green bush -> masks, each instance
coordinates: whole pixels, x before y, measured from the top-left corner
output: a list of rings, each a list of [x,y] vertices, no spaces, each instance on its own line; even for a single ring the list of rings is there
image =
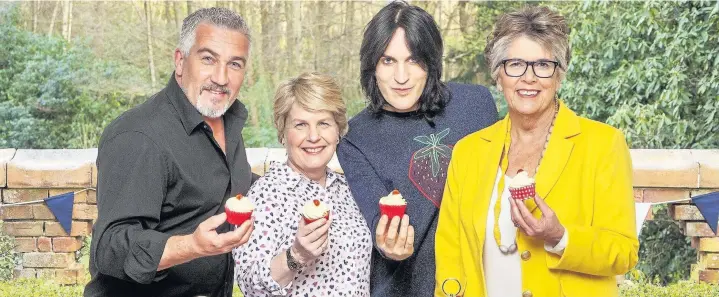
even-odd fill
[[[103,128],[122,111],[137,103],[136,98],[145,99],[147,83],[137,79],[128,79],[136,76],[137,70],[121,63],[112,63],[96,58],[83,40],[67,41],[55,36],[47,36],[26,31],[17,27],[18,18],[17,9],[12,8],[6,11],[0,11],[0,94],[0,147],[31,148],[82,148],[95,147]]]
[[[3,281],[11,279],[13,274],[13,270],[17,263],[17,255],[14,250],[15,245],[13,237],[0,233],[0,281]],[[0,229],[2,229],[2,221],[0,221]]]
[[[620,296],[625,297],[715,297],[719,296],[719,286],[705,283],[698,283],[690,281],[680,281],[680,282],[667,286],[663,286],[646,283],[633,284],[628,282],[620,286]]]
[[[689,277],[691,264],[695,263],[697,259],[696,250],[691,247],[690,238],[683,235],[677,222],[673,220],[670,216],[666,205],[658,205],[654,207],[654,220],[646,221],[640,236],[639,262],[636,267],[642,274],[640,278],[648,280],[652,282],[664,285],[687,279]],[[632,277],[631,272],[627,277],[634,280],[638,278]]]

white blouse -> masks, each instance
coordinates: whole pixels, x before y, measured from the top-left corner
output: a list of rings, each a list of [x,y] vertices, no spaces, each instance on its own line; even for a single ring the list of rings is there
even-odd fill
[[[233,250],[233,257],[235,261],[235,278],[244,296],[369,296],[370,259],[372,248],[370,231],[354,200],[351,195],[345,177],[328,169],[326,183],[326,188],[293,171],[286,163],[274,162],[267,173],[253,184],[247,196],[251,198],[254,204],[255,228],[248,243]],[[329,244],[326,251],[312,263],[297,273],[292,282],[283,288],[271,277],[270,266],[273,258],[290,247],[294,241],[301,215],[302,205],[314,199],[319,199],[331,209],[330,215],[333,221],[329,231]]]
[[[517,297],[522,296],[521,261],[519,250],[509,254],[502,253],[495,241],[494,234],[494,228],[495,220],[494,209],[497,201],[498,193],[497,188],[502,172],[498,169],[487,216],[483,257],[483,265],[485,276],[485,280],[488,297]],[[501,189],[501,197],[502,201],[499,219],[499,227],[501,235],[501,243],[505,246],[509,246],[516,241],[517,229],[511,219],[511,206],[509,200],[511,196],[508,185],[511,184],[512,178],[505,175],[505,182],[504,189]],[[568,241],[568,232],[565,232],[564,236],[556,246],[552,247],[545,245],[545,250],[557,254],[561,255]]]

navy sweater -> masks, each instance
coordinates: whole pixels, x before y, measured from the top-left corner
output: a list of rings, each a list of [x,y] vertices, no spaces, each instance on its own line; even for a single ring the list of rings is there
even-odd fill
[[[449,83],[449,87],[452,97],[443,113],[434,118],[435,128],[431,127],[425,119],[413,113],[401,113],[383,112],[379,117],[365,109],[349,121],[349,131],[339,144],[337,152],[338,158],[349,183],[351,191],[375,239],[374,233],[380,217],[378,205],[378,200],[396,188],[400,191],[408,204],[406,212],[415,231],[414,255],[402,261],[395,261],[381,256],[375,247],[373,251],[370,287],[372,296],[405,296],[420,297],[433,295],[435,270],[434,238],[437,224],[438,212],[444,187],[452,147],[459,139],[494,123],[497,119],[496,106],[488,90],[481,86]]]

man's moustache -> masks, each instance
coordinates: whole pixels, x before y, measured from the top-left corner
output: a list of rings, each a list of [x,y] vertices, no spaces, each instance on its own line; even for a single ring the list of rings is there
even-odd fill
[[[202,87],[201,92],[204,91],[210,91],[221,92],[227,94],[229,94],[229,89],[225,87],[214,85],[216,86],[204,86]]]

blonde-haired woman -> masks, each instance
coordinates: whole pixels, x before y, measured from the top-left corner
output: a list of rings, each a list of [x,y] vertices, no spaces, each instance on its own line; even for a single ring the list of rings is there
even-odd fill
[[[235,277],[245,296],[369,296],[370,255],[372,246],[369,229],[351,195],[345,177],[328,169],[327,165],[333,157],[339,138],[347,132],[346,108],[339,88],[331,77],[315,73],[304,73],[298,77],[282,83],[276,91],[274,106],[274,123],[278,132],[278,138],[287,150],[288,162],[272,163],[267,173],[252,185],[248,195],[255,205],[255,230],[247,244],[232,251],[236,262]],[[329,206],[331,212],[329,220],[323,219],[307,224],[300,217],[303,204],[316,199]]]
[[[436,295],[443,296],[442,287],[446,280],[459,279],[466,287],[465,296],[513,297],[602,296],[618,296],[615,275],[624,274],[637,263],[638,245],[632,189],[632,168],[627,145],[622,133],[613,127],[578,116],[556,97],[570,60],[569,29],[562,16],[545,7],[528,7],[502,16],[496,24],[485,50],[485,55],[498,88],[503,94],[508,105],[508,114],[504,120],[460,140],[454,149],[443,199],[436,236]],[[522,170],[535,179],[536,196],[526,201],[511,199],[508,189]]]

